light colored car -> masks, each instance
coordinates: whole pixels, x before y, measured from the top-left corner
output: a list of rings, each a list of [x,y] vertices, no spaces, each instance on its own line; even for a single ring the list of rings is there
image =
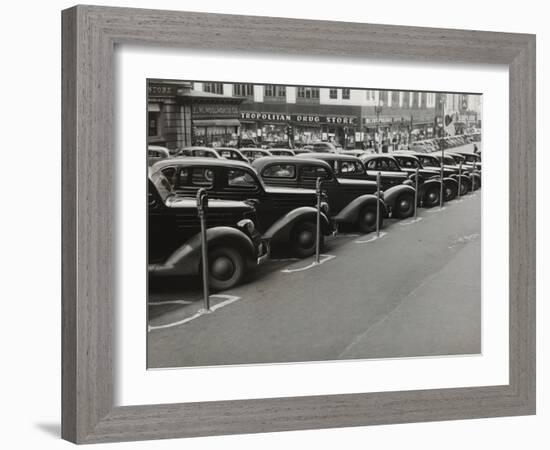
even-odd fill
[[[147,151],[147,155],[148,165],[151,166],[156,162],[166,158],[169,158],[170,156],[169,150],[166,147],[153,145],[149,145]]]

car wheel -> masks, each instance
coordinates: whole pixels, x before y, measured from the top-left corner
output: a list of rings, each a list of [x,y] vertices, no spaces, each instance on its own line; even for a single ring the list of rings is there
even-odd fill
[[[444,186],[444,199],[445,201],[449,201],[455,199],[457,195],[458,185],[456,188],[448,186]]]
[[[461,196],[465,195],[469,192],[470,188],[471,185],[469,181],[463,179],[461,182],[460,189],[460,194]]]
[[[366,233],[376,230],[376,220],[377,210],[376,205],[367,205],[362,208],[359,214],[358,221],[358,227],[361,232]],[[380,228],[382,228],[383,219],[382,215],[382,211],[380,211],[379,223]]]
[[[244,277],[246,265],[245,261],[241,253],[237,250],[231,247],[222,246],[210,250],[208,255],[209,277],[209,285],[213,290],[217,291],[229,289],[240,283]]]
[[[477,177],[473,177],[472,180],[473,184],[473,188],[474,190],[478,190],[481,186],[481,183],[479,178]]]
[[[414,213],[414,194],[406,192],[400,195],[397,199],[394,205],[393,210],[393,215],[397,218],[403,219],[412,216]]]
[[[293,227],[290,237],[290,241],[292,252],[295,255],[300,258],[308,257],[314,255],[316,250],[316,225],[312,222],[300,222]],[[321,233],[320,239],[321,249],[324,243],[324,237]]]
[[[439,205],[440,201],[440,188],[436,186],[432,186],[426,190],[423,200],[423,206],[427,208],[430,208]]]

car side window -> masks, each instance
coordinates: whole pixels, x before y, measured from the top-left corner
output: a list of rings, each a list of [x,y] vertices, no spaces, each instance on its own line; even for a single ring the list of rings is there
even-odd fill
[[[355,161],[348,161],[344,160],[339,162],[339,168],[338,173],[347,174],[364,174],[364,170],[362,166],[359,162]]]
[[[386,169],[384,170],[391,171],[399,171],[399,168],[395,161],[391,159],[385,159],[384,161],[386,165]]]
[[[174,186],[176,181],[176,176],[175,178],[176,172],[176,168],[174,167],[167,167],[161,170],[163,174],[172,186]]]
[[[176,187],[179,188],[202,188],[200,187],[208,188],[213,186],[214,174],[213,169],[202,167],[185,167],[181,168],[177,176]]]
[[[373,159],[369,161],[368,162],[366,165],[368,169],[373,170],[377,169],[377,160],[375,159]]]
[[[262,176],[269,178],[295,178],[296,170],[294,165],[290,164],[273,164],[266,167],[262,172]]]
[[[244,170],[238,169],[233,169],[228,171],[228,178],[227,182],[229,187],[236,188],[249,191],[255,191],[259,188],[256,180],[251,174]]]

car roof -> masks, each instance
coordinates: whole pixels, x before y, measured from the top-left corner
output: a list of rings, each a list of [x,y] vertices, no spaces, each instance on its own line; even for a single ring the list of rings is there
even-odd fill
[[[359,158],[363,161],[368,161],[379,158],[387,158],[391,159],[395,161],[395,158],[391,155],[393,154],[383,153],[381,154],[366,154],[360,157],[362,158]]]
[[[298,158],[293,156],[271,156],[269,157],[265,157],[259,158],[252,162],[253,167],[260,171],[269,164],[297,164],[304,165],[308,163],[324,167],[330,169],[330,165],[324,161],[320,159],[308,158],[303,157]]]
[[[409,151],[401,151],[397,152],[392,152],[392,155],[402,157],[408,157],[414,159],[418,159],[418,155],[413,152]]]
[[[151,166],[151,173],[161,170],[166,167],[175,165],[196,166],[208,166],[225,167],[246,168],[250,169],[250,165],[242,161],[225,159],[204,158],[198,157],[188,158],[190,157],[183,157],[181,158],[171,158],[162,160],[157,162]]]
[[[355,160],[360,161],[359,158],[351,154],[343,154],[323,152],[317,153],[309,153],[297,155],[296,156],[301,159],[310,158],[314,159],[329,160]]]

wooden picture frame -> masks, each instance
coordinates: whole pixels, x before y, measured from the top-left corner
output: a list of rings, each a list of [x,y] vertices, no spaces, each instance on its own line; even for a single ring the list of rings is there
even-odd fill
[[[263,432],[534,414],[535,410],[535,35],[320,21],[88,6],[76,6],[62,12],[62,152],[62,238],[62,438],[78,443],[86,443]],[[128,43],[199,49],[233,50],[285,54],[306,54],[331,58],[348,57],[369,57],[444,62],[504,64],[509,68],[510,267],[509,292],[509,384],[497,386],[279,398],[113,407],[113,310],[114,301],[113,220],[114,203],[113,56],[115,45]]]

